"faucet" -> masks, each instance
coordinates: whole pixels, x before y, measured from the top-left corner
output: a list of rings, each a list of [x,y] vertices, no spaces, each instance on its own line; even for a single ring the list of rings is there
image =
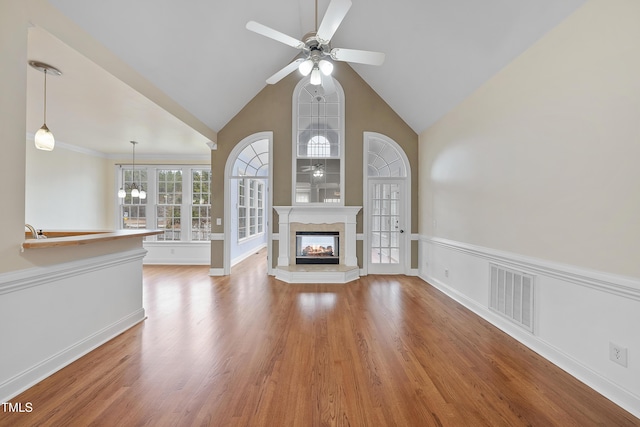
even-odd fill
[[[38,239],[39,237],[34,227],[29,224],[25,224],[25,228],[28,228],[30,231],[34,239]]]

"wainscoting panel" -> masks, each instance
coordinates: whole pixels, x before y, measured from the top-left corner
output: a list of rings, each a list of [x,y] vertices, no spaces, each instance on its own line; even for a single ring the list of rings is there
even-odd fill
[[[0,324],[2,328],[2,342],[0,354],[0,402],[4,402],[28,388],[144,319],[145,313],[142,303],[142,259],[147,252],[141,248],[121,253],[100,256],[47,267],[38,267],[0,275]]]
[[[569,373],[636,416],[640,418],[640,341],[638,333],[640,322],[640,280],[560,264],[444,239],[421,236],[419,251],[419,272],[421,278]],[[491,263],[535,277],[535,289],[533,305],[533,332],[527,331],[490,309]],[[609,359],[609,342],[628,348],[628,367],[622,367]]]
[[[143,246],[149,252],[144,259],[144,265],[210,265],[211,261],[211,242],[205,242],[143,242]]]

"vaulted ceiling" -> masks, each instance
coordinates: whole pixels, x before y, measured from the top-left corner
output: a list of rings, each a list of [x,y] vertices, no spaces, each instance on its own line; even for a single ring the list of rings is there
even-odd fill
[[[96,137],[91,149],[104,153],[129,152],[128,139],[147,138],[154,141],[149,148],[140,143],[140,152],[201,152],[205,143],[266,85],[265,80],[293,59],[298,52],[292,48],[246,30],[245,23],[254,20],[297,38],[315,29],[315,0],[245,0],[241,1],[193,0],[180,2],[168,0],[113,0],[107,1],[49,0],[48,5],[83,30],[75,34],[65,31],[60,49],[83,46],[83,37],[95,41],[166,96],[148,100],[149,89],[136,87],[136,80],[120,82],[122,91],[131,90],[136,94],[120,95],[114,89],[109,112],[99,110],[105,93],[95,95],[93,103],[101,117],[97,121],[123,130],[106,138]],[[332,40],[332,46],[385,52],[387,61],[381,66],[352,65],[355,71],[419,134],[453,108],[582,4],[584,0],[538,0],[534,1],[478,0],[353,0],[353,5]],[[72,120],[63,121],[54,133],[71,136],[65,142],[81,146],[85,123],[75,123],[75,130],[66,130]],[[158,110],[176,111],[163,105],[165,99],[207,127],[194,130],[188,120],[180,120]],[[109,70],[97,70],[104,64],[95,64],[78,54],[77,62],[96,67],[90,78],[114,79]],[[81,85],[73,79],[74,59],[69,59],[57,85]],[[30,53],[39,52],[57,66],[54,50],[46,50],[30,39]],[[29,78],[29,91],[42,94],[41,78],[34,69]],[[28,114],[37,123],[42,111],[34,94]],[[74,109],[74,99],[64,100],[67,90],[60,90],[56,103],[66,103],[65,111]],[[318,0],[320,21],[330,1]],[[104,82],[85,83],[86,92],[104,86]],[[117,112],[129,111],[129,122]],[[81,114],[92,114],[86,104]],[[47,121],[52,130],[56,129],[52,119]],[[177,139],[191,142],[177,143]],[[139,134],[130,130],[137,127]]]

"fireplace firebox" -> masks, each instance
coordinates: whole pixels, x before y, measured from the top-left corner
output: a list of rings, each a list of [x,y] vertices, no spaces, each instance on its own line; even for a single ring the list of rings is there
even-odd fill
[[[339,264],[339,232],[322,232],[298,231],[296,234],[296,264]]]

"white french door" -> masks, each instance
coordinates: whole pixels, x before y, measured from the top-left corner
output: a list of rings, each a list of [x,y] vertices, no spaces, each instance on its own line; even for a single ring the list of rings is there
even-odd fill
[[[405,219],[404,180],[387,179],[369,179],[368,199],[369,203],[368,232],[367,246],[368,274],[400,274],[405,273],[405,242],[406,236],[404,223]]]

